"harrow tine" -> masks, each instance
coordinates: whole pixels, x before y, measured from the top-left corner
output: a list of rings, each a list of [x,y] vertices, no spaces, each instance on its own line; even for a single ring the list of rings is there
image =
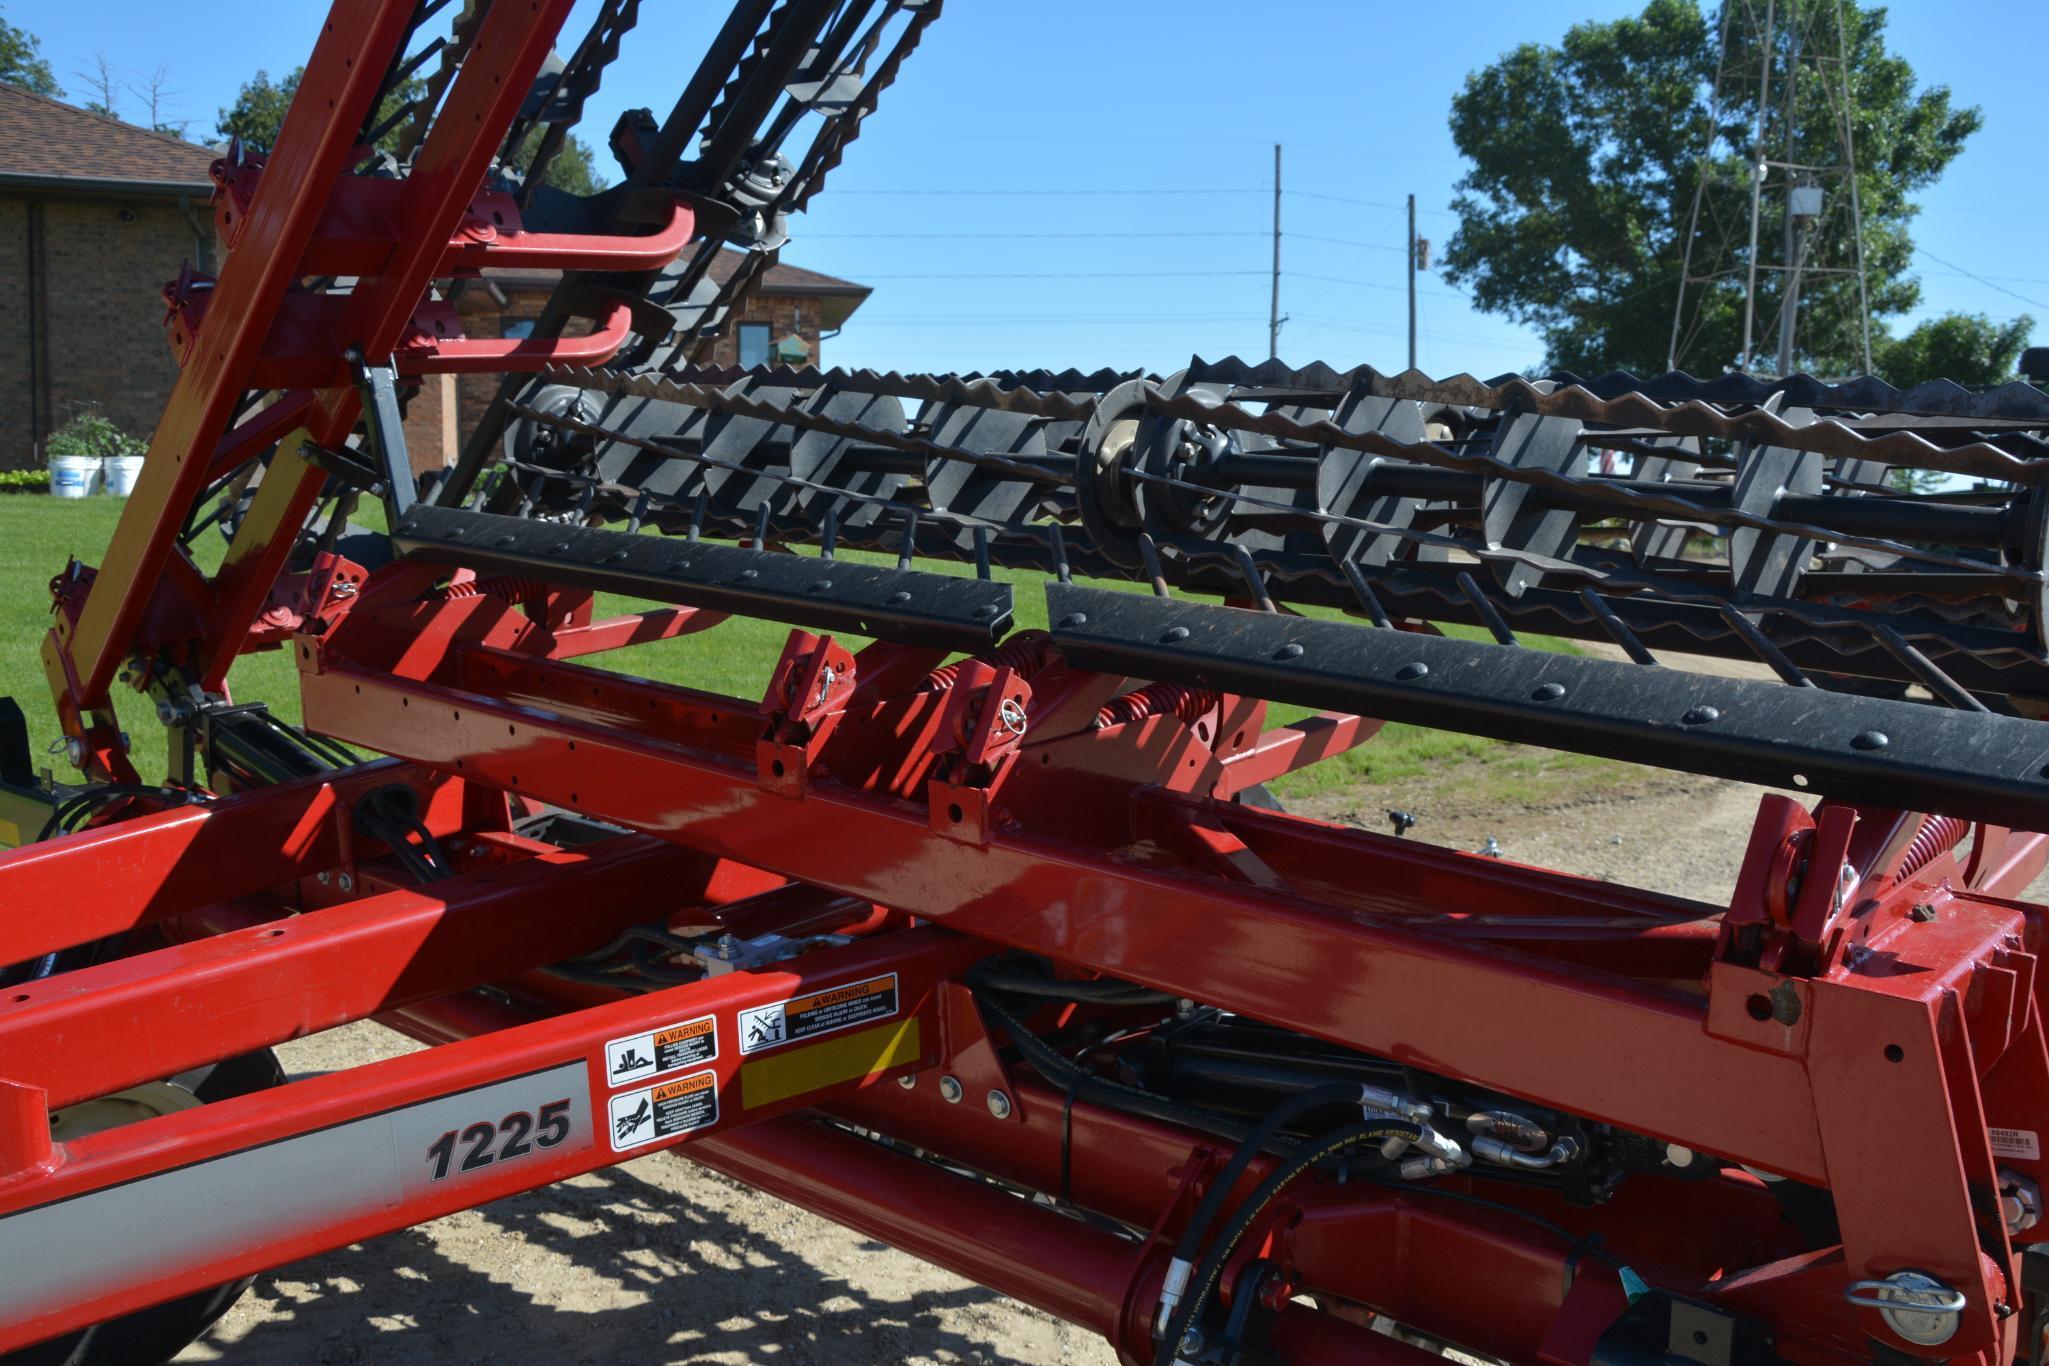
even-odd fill
[[[897,561],[897,568],[908,571],[912,566],[916,550],[916,535],[918,527],[918,512],[915,507],[906,506],[903,511],[903,521],[902,536]]]
[[[1055,571],[1057,583],[1067,584],[1072,581],[1071,568],[1067,552],[1065,538],[1060,526],[1056,521],[1047,524],[1049,546]]]
[[[1810,678],[1798,668],[1788,656],[1762,632],[1759,626],[1733,604],[1723,603],[1718,606],[1719,615],[1751,648],[1759,659],[1773,669],[1785,683],[1793,687],[1811,688],[1816,686]]]
[[[1627,626],[1602,597],[1591,589],[1581,589],[1578,595],[1593,617],[1607,633],[1612,641],[1623,650],[1635,664],[1657,667],[1659,662],[1636,634]]]
[[[1516,638],[1494,603],[1482,590],[1471,572],[1461,571],[1457,576],[1458,586],[1495,639],[1499,644],[1510,646],[1518,644]]]
[[[1260,568],[1250,552],[1242,544],[1233,547],[1240,574],[1259,610],[1270,613],[1277,610]]]
[[[1958,684],[1892,627],[1881,623],[1873,626],[1872,632],[1888,652],[1908,668],[1936,696],[1952,707],[1968,711],[1989,712],[1985,704]]]
[[[1393,622],[1370,582],[1356,563],[1346,559],[1342,564],[1342,570],[1359,603],[1375,627],[1385,629],[1393,629]]]
[[[1155,597],[1167,598],[1172,597],[1165,575],[1156,543],[1150,533],[1141,532],[1137,540]]]

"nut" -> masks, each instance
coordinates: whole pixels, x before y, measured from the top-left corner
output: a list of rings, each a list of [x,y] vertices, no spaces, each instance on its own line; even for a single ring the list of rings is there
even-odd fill
[[[2040,1190],[2036,1183],[2002,1167],[1998,1172],[2000,1187],[2000,1207],[2002,1216],[2009,1235],[2017,1235],[2031,1228],[2040,1221],[2042,1213],[2042,1199]]]

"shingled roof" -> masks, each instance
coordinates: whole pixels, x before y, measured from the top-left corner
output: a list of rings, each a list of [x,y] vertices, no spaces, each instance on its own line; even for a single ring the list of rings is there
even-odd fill
[[[0,183],[30,183],[49,189],[73,188],[81,192],[211,193],[209,168],[218,151],[42,97],[16,86],[0,83]]]
[[[825,329],[839,328],[872,292],[872,287],[777,261],[768,267],[753,293],[762,297],[814,297],[820,300],[820,322]],[[487,268],[481,273],[485,282],[505,291],[551,290],[560,279],[561,271],[520,268]],[[712,260],[708,274],[714,283],[725,283],[746,259],[743,252],[729,248],[721,250]]]

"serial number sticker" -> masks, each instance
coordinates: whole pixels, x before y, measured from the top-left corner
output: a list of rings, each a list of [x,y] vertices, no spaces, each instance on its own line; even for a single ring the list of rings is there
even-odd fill
[[[606,1082],[611,1088],[711,1062],[718,1057],[714,1017],[701,1017],[623,1038],[608,1041],[606,1045]]]
[[[2033,1160],[2039,1160],[2042,1155],[2037,1131],[2022,1129],[1992,1127],[1988,1129],[1991,1150],[1995,1156]]]
[[[739,1048],[743,1055],[889,1018],[899,1013],[898,976],[891,974],[739,1012],[738,1020]]]
[[[715,1125],[719,1119],[719,1106],[716,1074],[706,1071],[651,1087],[612,1096],[609,1103],[613,1152],[618,1152]]]

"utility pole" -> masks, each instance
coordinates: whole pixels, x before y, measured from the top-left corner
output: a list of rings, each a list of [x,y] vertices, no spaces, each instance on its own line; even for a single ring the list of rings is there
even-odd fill
[[[1407,197],[1407,301],[1408,305],[1407,354],[1407,367],[1413,371],[1417,365],[1417,297],[1416,290],[1417,248],[1415,195],[1411,192]]]
[[[1281,258],[1282,144],[1276,143],[1274,147],[1272,254],[1269,325],[1269,358],[1278,359],[1278,338],[1282,320],[1279,310]]]
[[[1783,84],[1786,128],[1784,177],[1787,197],[1784,236],[1785,281],[1782,292],[1776,374],[1784,377],[1792,372],[1802,265],[1805,247],[1803,229],[1809,219],[1802,214],[1805,172],[1796,173],[1798,118],[1796,100],[1799,66],[1804,28],[1797,24],[1791,26],[1788,65]]]
[[[1766,14],[1760,47],[1760,76],[1755,131],[1750,152],[1751,164],[1750,215],[1743,342],[1740,369],[1746,372],[1753,368],[1754,330],[1762,185],[1766,169],[1763,139],[1768,104],[1775,18],[1775,0],[1767,0]]]

